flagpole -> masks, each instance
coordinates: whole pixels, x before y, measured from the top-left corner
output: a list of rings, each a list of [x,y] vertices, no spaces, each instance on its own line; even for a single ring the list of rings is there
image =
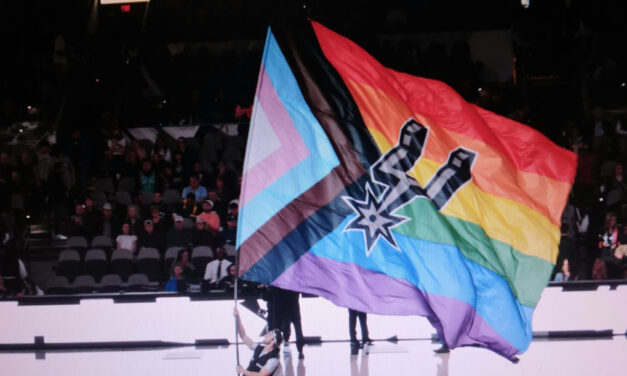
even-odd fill
[[[236,249],[236,260],[235,258],[236,266],[235,273],[234,294],[234,309],[237,309],[238,291],[239,267],[239,249]],[[239,358],[239,327],[238,323],[239,317],[235,315],[235,335],[236,357],[236,365],[240,365]]]

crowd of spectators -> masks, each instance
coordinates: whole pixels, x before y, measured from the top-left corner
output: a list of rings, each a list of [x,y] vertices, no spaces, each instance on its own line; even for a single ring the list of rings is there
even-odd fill
[[[19,238],[20,225],[24,226],[27,216],[49,221],[53,237],[59,241],[81,236],[89,246],[98,237],[104,236],[111,240],[110,249],[106,249],[108,261],[117,250],[127,250],[136,262],[143,249],[157,249],[164,273],[150,278],[159,288],[174,291],[188,291],[191,284],[199,284],[201,289],[232,288],[234,272],[233,260],[237,223],[239,187],[241,183],[241,163],[219,161],[208,165],[199,159],[199,151],[191,147],[188,139],[168,139],[160,136],[151,148],[146,148],[147,142],[133,139],[114,127],[105,142],[103,163],[87,176],[85,185],[80,184],[74,162],[57,146],[44,141],[37,145],[35,156],[25,152],[16,156],[4,151],[0,153],[0,188],[3,192],[2,223],[5,244]],[[561,223],[562,235],[558,259],[552,279],[557,281],[625,279],[627,260],[627,181],[623,172],[627,161],[627,122],[624,116],[609,116],[598,106],[593,109],[589,119],[580,125],[573,121],[566,123],[561,143],[578,155],[578,171]],[[42,290],[23,272],[23,283],[18,284],[23,294],[39,294]],[[211,256],[200,265],[192,259],[194,249],[200,246],[211,248]],[[0,285],[3,294],[8,294],[4,280]],[[86,246],[80,255],[82,262],[85,258]],[[167,255],[175,247],[176,255]]]
[[[174,139],[162,132],[154,143],[132,137],[121,125],[178,125],[237,121],[248,115],[262,51],[262,35],[267,23],[256,8],[245,8],[256,26],[241,31],[249,43],[239,44],[230,39],[227,44],[168,41],[165,36],[194,28],[180,20],[196,19],[195,26],[225,29],[217,22],[204,22],[206,17],[229,19],[209,10],[175,7],[179,15],[153,6],[141,38],[129,38],[132,33],[119,33],[118,25],[102,14],[101,25],[90,35],[56,29],[56,24],[75,22],[71,12],[52,13],[42,4],[23,13],[38,16],[23,26],[36,23],[47,26],[23,33],[23,40],[8,40],[8,50],[18,50],[17,44],[30,45],[15,60],[5,59],[6,71],[16,73],[1,77],[0,126],[5,126],[27,120],[50,124],[58,117],[57,135],[30,148],[3,146],[0,150],[0,234],[4,249],[23,250],[29,224],[46,222],[54,239],[60,242],[79,236],[89,244],[100,235],[112,239],[107,262],[118,248],[127,250],[138,259],[142,248],[156,249],[163,264],[171,246],[187,250],[176,256],[160,279],[159,289],[172,277],[178,289],[186,288],[193,279],[216,281],[213,275],[231,275],[226,262],[199,270],[190,258],[195,246],[211,247],[214,260],[229,259],[228,250],[235,238],[237,209],[246,126],[235,136],[227,136],[206,125],[196,137]],[[422,23],[413,22],[412,14],[431,11],[419,5],[393,13],[402,17],[389,21],[390,12],[369,11],[342,4],[354,18],[343,12],[319,12],[320,20],[362,45],[386,66],[408,73],[444,81],[473,103],[536,128],[578,155],[578,174],[563,215],[560,251],[553,280],[625,279],[627,236],[627,185],[623,177],[627,156],[627,122],[624,113],[627,58],[624,53],[622,19],[608,6],[569,0],[560,5],[519,10],[503,18],[486,17],[487,26],[459,11],[469,30],[510,29],[514,57],[513,82],[491,82],[487,65],[473,59],[468,40],[416,42],[416,33],[438,30],[442,22],[460,23],[447,11]],[[39,291],[15,255],[1,265],[16,265],[10,273],[0,270],[0,294]],[[558,96],[545,97],[558,87]],[[20,283],[6,275],[19,276]],[[165,29],[161,21],[172,22]]]
[[[232,288],[234,271],[232,267],[237,227],[239,187],[241,183],[242,154],[225,162],[220,158],[215,164],[200,159],[201,151],[184,138],[173,139],[164,134],[153,142],[133,139],[118,128],[113,128],[104,142],[102,161],[99,165],[92,163],[88,171],[80,171],[81,159],[86,157],[81,148],[73,153],[76,158],[66,157],[60,146],[43,141],[37,147],[33,158],[29,152],[20,153],[16,162],[7,150],[0,153],[0,189],[7,194],[2,194],[2,226],[6,242],[13,248],[30,222],[49,224],[53,241],[59,242],[68,241],[67,249],[77,249],[83,268],[67,276],[70,282],[85,270],[86,252],[98,247],[106,251],[107,262],[113,262],[115,252],[121,250],[129,252],[134,261],[138,261],[144,249],[156,249],[163,272],[150,277],[150,281],[169,290],[187,290],[189,283],[199,283],[204,290],[214,288]],[[209,249],[209,257],[202,258],[202,265],[191,258],[198,247]],[[42,291],[32,286],[32,279],[18,284],[25,292]],[[84,246],[76,247],[75,239],[84,239]],[[216,132],[208,132],[205,138],[216,138]],[[220,157],[222,151],[218,149],[213,151]],[[133,271],[140,271],[136,264]]]
[[[563,134],[563,145],[578,154],[578,169],[574,184],[562,217],[560,250],[554,277],[555,281],[621,279],[627,278],[627,181],[624,171],[627,160],[627,133],[625,115],[608,117],[600,107],[596,105],[590,117],[580,125],[572,121],[566,124]]]

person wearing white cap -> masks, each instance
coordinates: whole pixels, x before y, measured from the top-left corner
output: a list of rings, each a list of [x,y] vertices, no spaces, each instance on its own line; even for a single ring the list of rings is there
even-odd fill
[[[169,231],[167,235],[166,245],[169,249],[169,247],[177,246],[184,247],[189,244],[193,242],[192,234],[190,230],[184,228],[184,221],[183,217],[177,214],[173,214],[174,220],[174,228]]]
[[[210,199],[205,199],[202,204],[202,212],[196,216],[197,220],[203,220],[207,225],[207,230],[213,233],[213,234],[217,234],[219,230],[221,225],[219,216],[213,209],[213,203]]]

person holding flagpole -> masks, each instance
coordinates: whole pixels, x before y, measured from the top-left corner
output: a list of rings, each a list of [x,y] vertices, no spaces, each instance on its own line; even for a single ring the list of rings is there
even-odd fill
[[[236,369],[237,373],[246,376],[277,376],[281,374],[281,369],[279,359],[279,351],[282,340],[282,335],[278,328],[267,332],[263,341],[255,346],[251,338],[247,336],[246,332],[242,324],[237,308],[234,308],[234,315],[236,318],[238,333],[243,342],[254,352],[249,364],[245,370],[243,366],[237,364]]]

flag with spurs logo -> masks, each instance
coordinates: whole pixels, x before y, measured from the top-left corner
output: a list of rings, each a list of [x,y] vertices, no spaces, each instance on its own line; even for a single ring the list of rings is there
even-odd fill
[[[385,67],[351,41],[313,21],[296,27],[271,28],[267,36],[255,97],[243,173],[237,241],[240,278],[322,296],[340,306],[383,315],[419,315],[427,317],[450,348],[467,345],[484,346],[512,360],[530,345],[532,313],[556,263],[560,233],[560,218],[575,175],[576,155],[559,147],[533,129],[465,102],[456,92],[442,82],[404,74]]]

